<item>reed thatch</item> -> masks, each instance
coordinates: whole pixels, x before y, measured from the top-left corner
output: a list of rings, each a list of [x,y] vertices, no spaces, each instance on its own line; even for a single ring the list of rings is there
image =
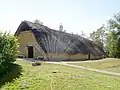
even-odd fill
[[[75,54],[79,53],[88,54],[92,54],[94,56],[100,56],[104,55],[104,51],[100,46],[89,40],[78,35],[76,35],[60,31],[52,29],[49,28],[43,25],[40,25],[40,24],[27,21],[23,21],[18,28],[15,34],[15,35],[19,35],[21,31],[31,30],[34,35],[36,39],[36,40],[41,47],[45,53],[62,53]]]

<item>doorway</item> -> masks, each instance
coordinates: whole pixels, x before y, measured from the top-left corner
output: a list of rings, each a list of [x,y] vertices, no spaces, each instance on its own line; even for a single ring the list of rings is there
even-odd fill
[[[33,46],[28,46],[28,58],[33,58]]]

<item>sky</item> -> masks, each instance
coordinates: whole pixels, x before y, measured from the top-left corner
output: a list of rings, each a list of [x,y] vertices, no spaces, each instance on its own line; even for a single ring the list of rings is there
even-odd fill
[[[61,22],[65,31],[66,29],[66,32],[77,34],[81,34],[81,30],[82,31],[87,35],[93,31],[97,29],[107,22],[107,20],[111,18],[113,15],[114,14],[118,13],[120,9],[120,0],[0,0],[0,31],[9,31],[14,34],[21,22],[25,20],[32,21],[33,21],[36,19],[38,19],[43,22],[44,25],[49,27],[53,29],[59,29],[59,25]]]

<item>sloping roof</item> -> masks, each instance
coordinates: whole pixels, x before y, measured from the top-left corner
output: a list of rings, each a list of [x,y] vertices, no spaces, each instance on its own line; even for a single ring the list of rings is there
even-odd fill
[[[39,23],[34,23],[27,21],[23,21],[20,25],[15,33],[15,35],[19,35],[21,31],[31,30],[33,33],[36,39],[36,40],[40,46],[41,46],[45,53],[50,53],[48,52],[55,53],[64,53],[75,54],[80,53],[87,54],[89,53],[95,56],[99,56],[104,54],[104,50],[99,46],[91,41],[78,35],[71,34],[64,32],[59,31],[52,29],[49,28],[43,25],[37,24]]]

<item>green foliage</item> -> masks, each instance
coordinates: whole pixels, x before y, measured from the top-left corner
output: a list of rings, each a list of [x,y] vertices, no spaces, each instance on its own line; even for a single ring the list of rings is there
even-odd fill
[[[64,49],[64,51],[66,51],[69,55],[72,51],[72,48],[68,48],[70,47]]]
[[[108,54],[110,57],[120,58],[120,13],[119,13],[115,15],[114,16],[112,19],[108,20],[108,27],[107,27],[109,31],[108,33],[107,40],[107,45],[106,46]]]
[[[13,61],[14,62],[16,59],[16,57],[18,53],[18,49],[19,45],[18,40],[15,36],[13,36],[8,33],[0,33],[0,76],[2,76],[6,71],[7,73],[7,71]]]
[[[38,24],[43,25],[43,21],[42,23],[41,21],[37,19],[33,21],[35,22],[34,23]]]
[[[90,37],[95,43],[104,48],[104,50],[108,53],[106,54],[110,57],[116,58],[120,58],[120,13],[116,14],[109,20],[108,21],[106,28],[104,25],[95,31],[90,34]]]
[[[98,29],[97,30],[92,32],[91,34],[90,32],[90,37],[92,40],[93,41],[97,44],[103,48],[104,44],[105,36],[106,32],[105,34],[105,29],[104,25],[102,26]]]
[[[107,39],[108,40],[106,48],[107,48],[109,56],[112,57],[117,57],[118,50],[116,49],[118,48],[117,43],[117,37],[115,32],[113,31],[111,32],[109,32]]]

